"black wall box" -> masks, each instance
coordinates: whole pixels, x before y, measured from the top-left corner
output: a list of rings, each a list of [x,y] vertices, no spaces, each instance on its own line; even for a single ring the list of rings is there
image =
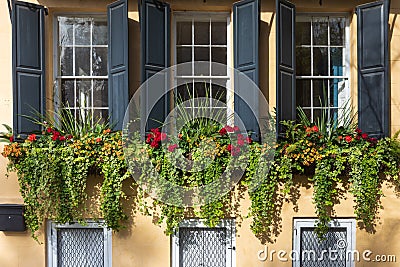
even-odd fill
[[[7,231],[18,232],[25,231],[26,229],[23,213],[24,209],[24,205],[10,204],[0,204],[0,231]]]

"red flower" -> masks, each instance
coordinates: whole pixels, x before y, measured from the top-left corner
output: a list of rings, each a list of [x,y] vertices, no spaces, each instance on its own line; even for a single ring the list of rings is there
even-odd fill
[[[252,142],[252,141],[251,137],[246,137],[246,143],[251,144]]]
[[[12,137],[9,137],[9,140],[10,142],[14,142],[14,136],[10,136]]]
[[[234,132],[234,128],[228,125],[223,128],[225,128],[227,132]]]
[[[52,139],[54,141],[58,140],[59,136],[55,134],[53,134]]]
[[[239,132],[240,130],[241,129],[237,126],[235,126],[232,128],[234,132]]]
[[[369,138],[368,141],[372,143],[377,143],[377,139],[375,138]]]
[[[361,136],[364,140],[368,139],[368,134],[367,133],[363,133]]]
[[[361,134],[362,132],[363,131],[359,128],[357,128],[356,131],[356,133]]]
[[[219,132],[220,135],[222,136],[226,134],[227,132],[226,128],[224,126]]]
[[[47,131],[46,129],[47,133],[52,133],[53,129],[49,127],[48,129],[47,127]]]
[[[102,132],[105,134],[109,134],[111,131],[111,129],[107,129]]]
[[[152,131],[151,132],[155,134],[159,134],[160,132],[159,128],[154,128],[150,130]]]
[[[232,145],[230,143],[227,147],[227,149],[230,153],[232,149]]]
[[[60,136],[59,139],[61,141],[65,141],[66,139],[66,137],[64,136]]]
[[[346,136],[345,139],[346,142],[349,143],[352,141],[352,137],[350,136]]]
[[[71,134],[67,136],[67,140],[69,140],[73,138],[73,136]]]
[[[96,139],[97,144],[98,143],[102,141],[103,140],[99,137],[97,138]],[[60,139],[61,141],[61,138]]]
[[[318,132],[319,130],[318,126],[314,125],[312,128],[312,129],[314,132]]]
[[[159,144],[156,140],[153,140],[150,145],[152,148],[158,148]]]
[[[173,152],[178,146],[177,144],[173,144],[169,146],[168,145],[168,150],[169,152]]]
[[[167,134],[165,133],[161,133],[160,136],[160,140],[163,141],[167,138]]]
[[[233,146],[232,149],[231,154],[232,156],[236,156],[240,154],[240,150],[241,151],[239,147],[237,147]]]
[[[60,135],[61,134],[57,131],[53,131],[53,135],[57,136],[58,138]]]
[[[149,143],[147,144],[151,143],[153,136],[154,135],[150,133],[147,135],[146,142],[147,143]]]
[[[37,140],[36,137],[36,135],[34,134],[32,134],[28,136],[28,140],[32,142]]]
[[[238,139],[237,143],[239,146],[243,146],[244,144],[244,139]]]
[[[355,138],[355,140],[360,140],[360,136],[358,134]]]

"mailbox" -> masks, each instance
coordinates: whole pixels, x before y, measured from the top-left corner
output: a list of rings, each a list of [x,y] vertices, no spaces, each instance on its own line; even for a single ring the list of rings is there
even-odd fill
[[[25,231],[26,229],[23,213],[24,209],[24,205],[10,204],[0,204],[0,231],[7,231],[18,232]]]

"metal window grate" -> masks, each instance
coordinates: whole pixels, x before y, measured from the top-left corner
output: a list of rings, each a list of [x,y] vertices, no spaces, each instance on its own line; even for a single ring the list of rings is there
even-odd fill
[[[179,229],[179,253],[180,257],[179,262],[179,267],[226,267],[226,263],[227,235],[226,228],[203,228],[183,227]]]
[[[79,266],[92,267],[104,267],[104,230],[99,228],[59,228],[57,231],[57,262],[58,262],[57,266],[62,267],[75,267]]]
[[[346,267],[346,247],[347,233],[346,228],[330,228],[327,234],[325,240],[320,240],[314,230],[316,228],[301,228],[301,240],[300,249],[301,267]],[[331,251],[331,254],[328,253]]]

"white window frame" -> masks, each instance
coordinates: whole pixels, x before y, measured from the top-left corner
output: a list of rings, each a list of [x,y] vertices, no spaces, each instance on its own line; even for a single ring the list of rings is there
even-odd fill
[[[236,267],[236,241],[235,237],[236,233],[235,228],[235,219],[223,219],[220,224],[213,228],[226,228],[227,237],[231,237],[227,239],[228,243],[226,245],[226,267]],[[172,267],[179,267],[180,262],[179,261],[180,257],[179,252],[180,251],[179,246],[179,228],[177,228],[172,236],[172,242],[171,246],[172,254]],[[206,225],[204,220],[200,219],[187,219],[180,223],[179,227],[185,227],[204,228],[213,229]]]
[[[328,223],[328,228],[346,228],[347,235],[346,245],[347,243],[346,255],[347,259],[346,260],[346,267],[354,267],[356,262],[349,257],[347,251],[355,251],[356,247],[356,223],[355,219],[347,219],[334,219]],[[301,228],[311,228],[315,227],[316,223],[317,223],[318,219],[294,219],[293,236],[293,250],[299,255],[293,259],[293,267],[300,267],[301,259]]]
[[[184,76],[186,75],[179,76],[175,74],[173,78],[174,87],[176,87],[176,83],[177,79],[194,79],[199,78],[205,80],[211,81],[212,79],[216,80],[219,79],[226,80],[226,86],[227,90],[226,95],[226,99],[228,124],[233,124],[234,100],[234,93],[228,88],[232,88],[233,80],[232,74],[229,68],[232,68],[233,61],[232,58],[233,52],[232,35],[231,12],[216,12],[194,11],[174,11],[172,18],[172,54],[173,64],[176,65],[177,63],[177,52],[176,50],[177,46],[176,42],[177,30],[177,22],[186,21],[198,21],[216,18],[222,19],[226,19],[227,29],[227,42],[226,46],[227,50],[227,65],[228,67],[226,76],[212,76],[210,72],[210,76]],[[193,45],[194,32],[192,27],[192,43]],[[210,57],[210,62],[212,60]],[[173,94],[176,95],[176,92]],[[211,43],[211,37],[210,40]]]
[[[69,76],[62,76],[59,74],[60,68],[59,62],[60,58],[60,54],[58,49],[59,45],[59,30],[58,19],[59,17],[80,18],[104,18],[107,20],[107,13],[100,13],[55,13],[53,16],[53,84],[53,89],[52,93],[54,105],[54,110],[56,111],[60,110],[61,106],[61,88],[60,79],[72,79],[92,80],[91,85],[92,86],[91,95],[92,103],[93,101],[93,80],[91,79],[107,80],[107,84],[109,81],[107,76],[93,76],[92,73],[88,76],[81,76],[75,75],[74,71],[75,67],[75,54],[73,54],[73,75]],[[75,108],[69,108],[74,111],[75,117],[78,112],[85,110],[90,110],[92,113],[94,109],[99,110],[107,110],[110,114],[109,106],[109,102],[107,107],[95,107],[91,105],[83,109]],[[92,53],[90,53],[90,69],[92,70],[93,66],[93,62]],[[93,48],[92,42],[91,40],[91,45],[78,45],[81,47],[88,47]],[[96,45],[96,47],[101,47],[108,48],[109,44],[105,45]],[[76,93],[76,83],[74,83],[74,90]],[[91,33],[93,29],[93,24],[91,24]],[[108,61],[108,56],[107,59],[107,64],[109,64]],[[79,104],[83,106],[83,102]],[[107,87],[109,91],[109,84]],[[75,101],[77,96],[75,94]],[[75,36],[74,32],[72,36]],[[91,39],[93,37],[91,34]]]
[[[57,235],[57,229],[68,229],[66,228],[75,229],[83,228],[88,229],[103,229],[104,239],[104,267],[112,267],[112,230],[106,227],[103,221],[93,221],[89,220],[84,223],[87,225],[82,225],[78,223],[66,224],[59,224],[53,221],[48,221],[47,224],[47,261],[49,267],[57,267],[58,262],[57,261],[57,248],[58,244]]]
[[[324,18],[337,17],[344,18],[345,22],[345,28],[344,35],[345,33],[344,47],[343,52],[344,50],[343,60],[344,64],[343,68],[344,68],[342,76],[318,76],[310,75],[308,76],[296,75],[296,81],[303,79],[309,80],[328,79],[336,78],[345,80],[343,82],[338,84],[338,118],[342,118],[344,114],[343,109],[350,98],[350,35],[350,21],[348,13],[306,13],[300,12],[296,14],[296,22],[304,19],[305,18],[309,19],[312,17],[326,17]],[[313,84],[311,81],[311,103],[310,110],[315,110],[312,99],[313,99]],[[311,69],[311,73],[313,73],[313,56],[311,56]],[[311,54],[313,54],[313,50],[312,37],[311,42],[310,48],[311,50]],[[328,41],[330,40],[329,23],[328,24]],[[330,53],[330,45],[329,41],[327,46],[328,50],[328,53]],[[330,66],[330,61],[328,56],[328,66]],[[313,120],[313,112],[310,119]],[[341,91],[340,88],[344,88]],[[319,107],[315,109],[320,109]]]

